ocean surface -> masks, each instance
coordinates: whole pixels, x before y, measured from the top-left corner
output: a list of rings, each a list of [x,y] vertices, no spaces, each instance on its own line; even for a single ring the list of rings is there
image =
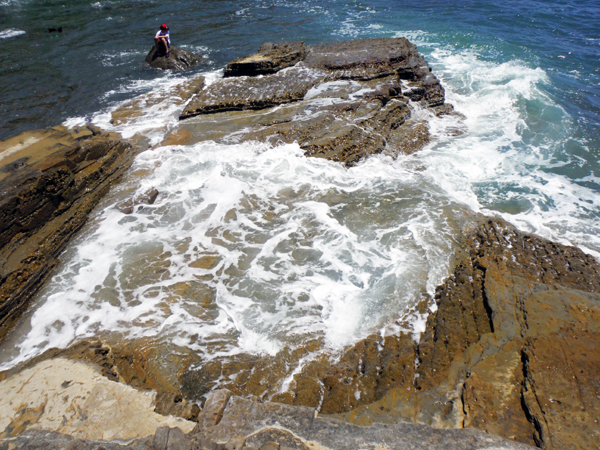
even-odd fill
[[[477,213],[502,217],[519,228],[578,248],[600,259],[600,1],[537,1],[505,2],[253,0],[240,1],[0,0],[0,139],[8,138],[25,130],[63,124],[75,126],[90,122],[130,137],[140,132],[155,145],[137,158],[125,181],[108,195],[63,255],[61,264],[28,313],[0,347],[0,370],[56,346],[65,347],[82,338],[97,336],[110,340],[149,339],[173,352],[193,352],[202,361],[231,358],[238,354],[269,355],[319,339],[321,351],[334,355],[371,333],[412,332],[417,340],[427,315],[416,305],[430,299],[436,287],[449,273],[453,251],[463,228]],[[434,139],[422,152],[394,159],[377,155],[350,169],[329,161],[305,158],[297,144],[272,147],[256,144],[226,145],[207,142],[186,146],[157,146],[176,122],[180,108],[167,100],[151,103],[135,122],[122,127],[110,124],[110,112],[129,99],[144,94],[156,95],[201,73],[212,83],[231,59],[255,52],[264,41],[302,40],[309,44],[362,38],[404,36],[416,44],[446,88],[446,99],[465,117],[428,118]],[[142,64],[159,24],[168,23],[173,44],[202,55],[205,62],[186,73],[174,74],[151,70]],[[153,187],[161,192],[156,203],[128,216],[114,207],[120,200]]]

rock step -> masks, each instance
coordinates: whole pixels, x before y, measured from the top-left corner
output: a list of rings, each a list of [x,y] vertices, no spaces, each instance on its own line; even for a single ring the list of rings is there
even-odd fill
[[[59,433],[40,430],[30,430],[9,441],[0,439],[0,450],[51,449],[89,450],[114,449],[149,450],[287,450],[352,450],[360,448],[399,450],[445,450],[449,448],[460,450],[527,450],[533,447],[509,441],[474,429],[454,430],[432,428],[425,425],[403,422],[392,424],[378,424],[362,427],[330,418],[318,416],[313,409],[272,403],[262,403],[230,395],[227,391],[215,391],[209,396],[199,424],[192,432],[186,435],[178,428],[160,427],[151,438],[136,439],[125,445],[118,442],[77,439]]]

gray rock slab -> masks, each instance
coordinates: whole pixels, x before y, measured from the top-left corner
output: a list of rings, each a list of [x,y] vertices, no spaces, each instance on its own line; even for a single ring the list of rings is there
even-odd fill
[[[414,102],[436,114],[451,114],[453,106],[444,104],[444,89],[414,45],[404,38],[389,38],[337,42],[308,47],[305,53],[303,43],[264,44],[258,53],[233,61],[225,71],[226,76],[197,93],[180,114],[180,119],[202,116],[192,123],[185,121],[165,139],[165,143],[194,143],[208,138],[229,144],[250,141],[266,142],[273,145],[297,142],[308,156],[319,157],[352,165],[369,155],[385,152],[393,156],[412,153],[423,147],[430,139],[424,120],[409,122]],[[260,111],[260,114],[238,114],[246,111]],[[240,76],[264,74],[259,76]]]
[[[87,450],[154,450],[147,444],[148,439],[139,439],[127,443],[123,442],[114,442],[99,440],[90,440],[76,439],[71,436],[55,432],[43,430],[27,430],[15,438],[0,440],[0,450]]]
[[[402,74],[401,78],[412,79],[419,78],[414,74],[423,66],[423,71],[429,72],[429,68],[426,62],[418,55],[417,47],[405,38],[395,39],[369,39],[329,43],[310,47],[305,60],[306,66],[333,72],[338,79],[347,79],[368,80],[392,75],[398,72]]]
[[[262,109],[273,106],[302,100],[307,92],[314,86],[325,80],[329,74],[316,70],[310,70],[301,66],[294,66],[271,75],[258,77],[236,77],[224,78],[209,86],[192,99],[180,115],[181,120],[195,115],[216,113],[226,111],[232,111]]]
[[[214,442],[217,446],[236,442],[239,449],[240,436],[245,438],[243,448],[265,448],[269,446],[283,448],[326,448],[338,450],[387,448],[391,450],[426,449],[466,449],[525,450],[533,447],[500,438],[474,429],[436,429],[425,425],[403,422],[392,424],[377,423],[363,427],[328,417],[318,416],[313,408],[292,406],[270,402],[261,403],[240,397],[232,396],[228,401],[221,420],[216,425],[196,429],[196,434],[192,436],[192,442],[197,444],[194,448],[200,448],[199,443],[206,447],[206,442]]]

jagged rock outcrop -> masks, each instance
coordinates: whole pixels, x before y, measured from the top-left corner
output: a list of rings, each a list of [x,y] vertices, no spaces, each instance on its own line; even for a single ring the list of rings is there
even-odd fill
[[[201,62],[202,58],[198,55],[187,51],[175,46],[171,46],[169,58],[161,54],[157,50],[156,45],[154,45],[146,57],[145,62],[152,67],[157,69],[178,71],[185,70]]]
[[[429,109],[436,114],[452,113],[452,106],[444,103],[444,89],[414,45],[404,38],[391,39],[368,39],[304,47],[302,43],[265,44],[258,53],[233,61],[225,71],[226,77],[207,87],[194,96],[181,113],[179,127],[171,133],[185,133],[189,143],[207,139],[230,143],[246,141],[260,141],[274,144],[298,142],[308,156],[325,158],[351,165],[369,155],[386,151],[391,154],[415,152],[429,142],[427,122],[412,117],[414,107]],[[165,142],[171,142],[169,135]]]
[[[71,130],[58,127],[52,129],[27,132],[0,143],[0,191],[2,195],[0,202],[0,340],[4,337],[13,324],[27,308],[31,298],[57,263],[57,258],[70,238],[86,221],[88,213],[94,208],[109,188],[129,167],[136,152],[132,145],[123,141],[116,134],[103,132],[92,126]]]

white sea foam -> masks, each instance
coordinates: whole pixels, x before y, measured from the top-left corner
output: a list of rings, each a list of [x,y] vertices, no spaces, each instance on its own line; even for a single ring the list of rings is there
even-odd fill
[[[53,346],[66,346],[75,339],[110,331],[130,337],[157,336],[190,348],[208,358],[245,352],[273,354],[285,345],[292,346],[321,335],[330,350],[338,350],[393,322],[442,281],[447,271],[456,225],[445,195],[433,186],[420,186],[413,167],[378,156],[349,171],[335,162],[305,157],[297,144],[271,148],[259,144],[221,145],[208,142],[186,147],[162,147],[140,154],[133,170],[150,169],[153,174],[139,182],[139,193],[154,185],[161,194],[156,204],[128,216],[111,207],[100,213],[95,225],[73,246],[67,263],[44,291],[45,302],[40,304],[30,320],[31,329],[18,344],[22,352],[5,367]],[[215,257],[214,266],[194,263],[206,257]],[[198,300],[201,291],[214,300],[205,305]]]
[[[571,138],[573,122],[566,112],[551,100],[543,88],[550,80],[540,68],[532,68],[519,61],[500,64],[483,61],[473,52],[456,53],[439,49],[432,52],[430,62],[446,88],[446,99],[467,117],[463,122],[449,117],[432,120],[432,127],[438,139],[429,152],[423,154],[429,176],[455,200],[466,204],[475,211],[500,215],[520,228],[566,244],[575,245],[600,258],[600,199],[596,191],[560,173],[560,167],[567,165],[573,157],[564,151]],[[448,136],[447,130],[466,125],[466,133],[458,137]]]
[[[14,37],[21,35],[26,34],[26,32],[22,30],[14,29],[10,28],[12,29],[8,29],[1,31],[0,32],[0,39],[6,39]]]

